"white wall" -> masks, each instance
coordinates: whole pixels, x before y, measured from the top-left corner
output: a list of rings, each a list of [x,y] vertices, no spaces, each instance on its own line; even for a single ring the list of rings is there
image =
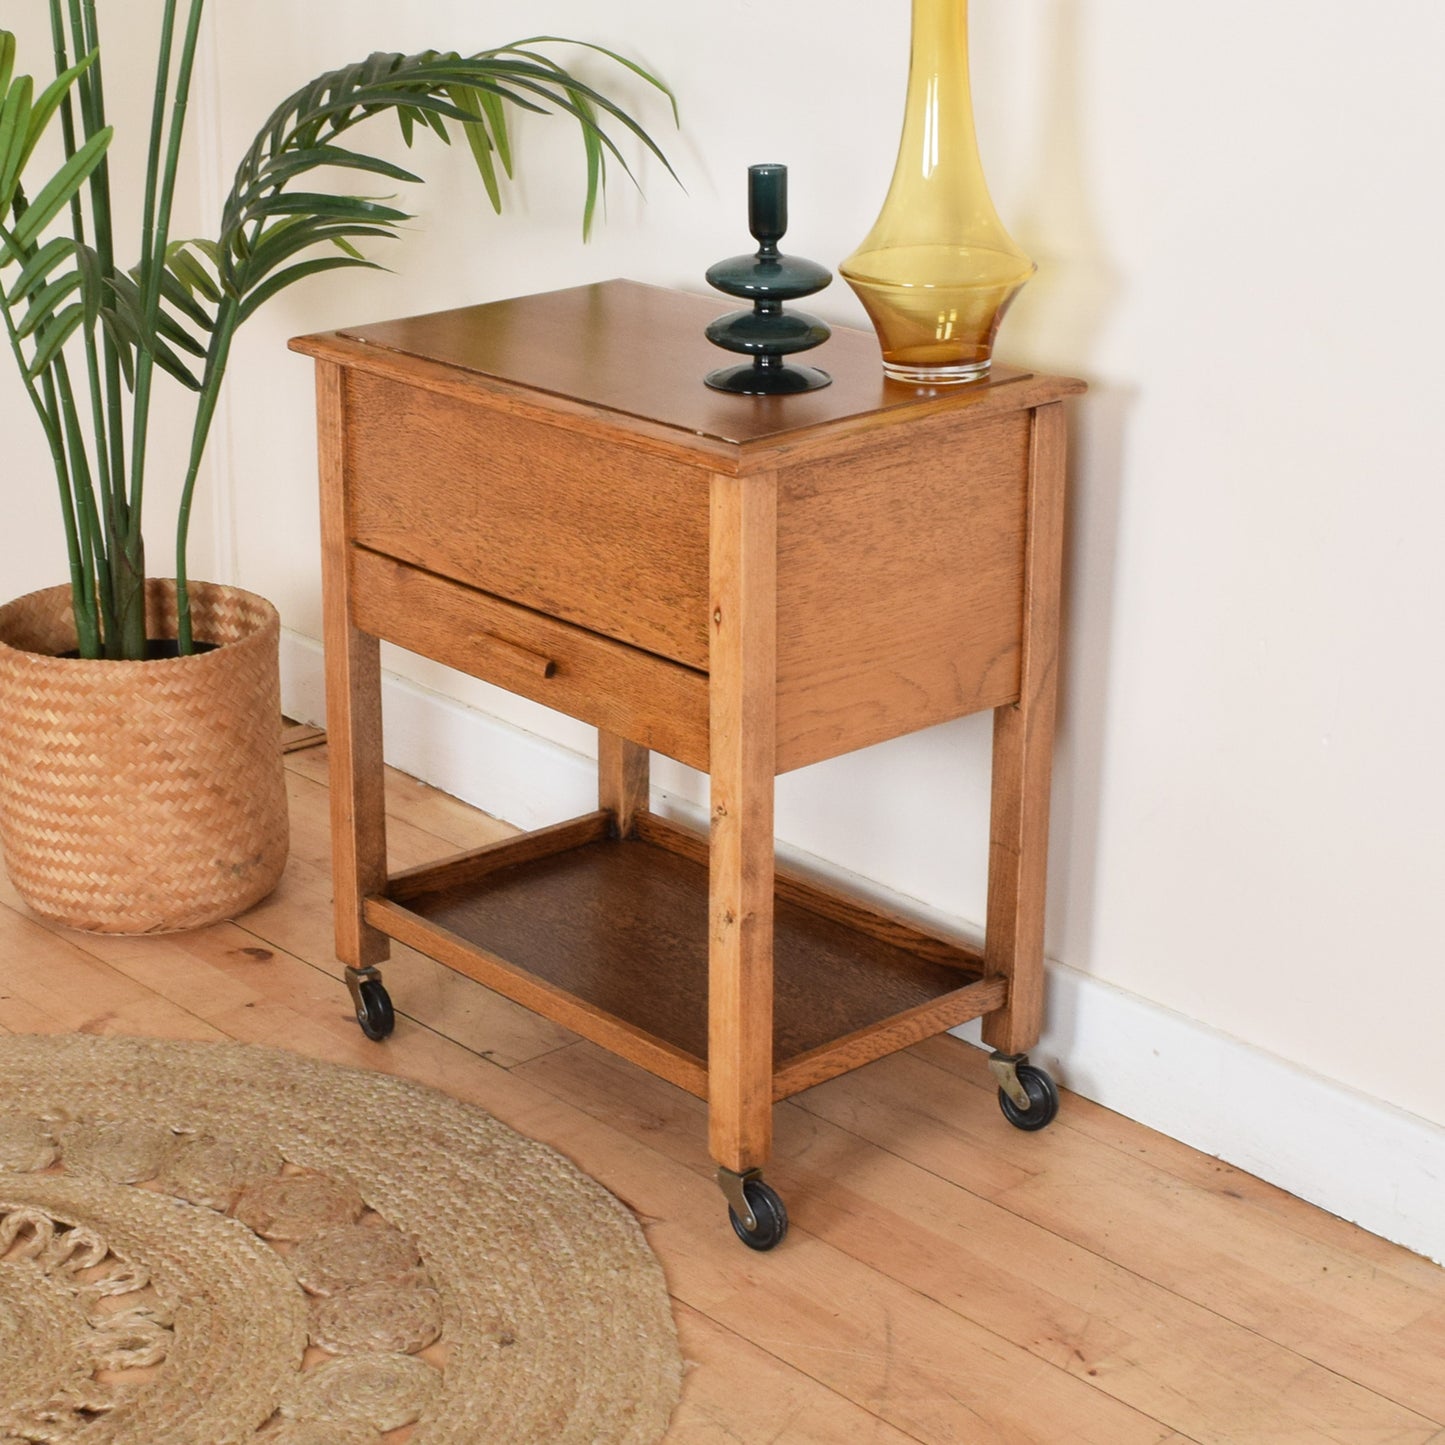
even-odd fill
[[[1041,270],[1003,328],[1003,359],[1086,377],[1092,392],[1074,408],[1067,625],[1047,948],[1075,980],[1117,988],[1313,1077],[1445,1126],[1439,1039],[1445,1003],[1439,916],[1445,865],[1445,780],[1434,732],[1444,712],[1438,539],[1445,531],[1438,397],[1445,382],[1439,157],[1445,129],[1445,10],[1429,0],[1370,7],[1226,0],[1206,10],[1134,0],[978,0],[973,9],[976,94],[982,143],[998,209]],[[794,227],[784,247],[835,265],[869,225],[890,173],[905,75],[908,9],[902,0],[741,0],[724,10],[637,0],[526,0],[250,4],[216,7],[216,124],[227,171],[272,103],[315,72],[376,48],[479,47],[542,31],[592,37],[664,73],[681,96],[683,131],[666,137],[686,191],[644,162],[645,204],[619,178],[598,240],[578,245],[581,151],[560,121],[522,126],[520,180],[500,221],[487,211],[461,157],[433,148],[417,155],[430,184],[406,202],[422,214],[405,242],[385,254],[396,275],[325,278],[262,313],[243,337],[230,387],[230,429],[214,455],[223,536],[215,566],[276,599],[290,628],[314,638],[320,618],[309,363],[283,350],[290,334],[620,275],[700,291],[708,262],[746,247],[742,174],[751,160],[790,164]],[[778,824],[786,841],[964,924],[982,917],[988,729],[974,718],[783,779]],[[427,664],[393,656],[409,678],[582,752],[588,730]],[[6,580],[33,562],[37,521],[27,515],[0,543]],[[863,324],[841,282],[812,303],[829,320]],[[670,790],[697,797],[697,780],[659,768]],[[1067,1079],[1071,1048],[1101,1043],[1054,1033]]]

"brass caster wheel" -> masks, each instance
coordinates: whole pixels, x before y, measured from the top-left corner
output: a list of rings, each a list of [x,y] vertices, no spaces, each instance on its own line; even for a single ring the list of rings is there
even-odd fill
[[[373,972],[359,972],[347,969],[347,982],[354,1006],[357,1022],[366,1037],[374,1041],[383,1040],[393,1032],[395,1025],[395,1015],[391,999],[378,973]]]
[[[1037,1131],[1048,1125],[1056,1116],[1060,1104],[1057,1088],[1047,1072],[1028,1063],[1023,1056],[1008,1056],[996,1054],[990,1060],[990,1068],[999,1082],[999,1104],[1004,1115],[1015,1128],[1026,1131]]]
[[[736,1234],[743,1243],[753,1250],[766,1251],[775,1248],[786,1235],[789,1221],[782,1199],[770,1186],[760,1180],[751,1180],[743,1186],[755,1223],[750,1229],[733,1209],[729,1207],[729,1219]]]
[[[758,1170],[750,1170],[740,1174],[720,1166],[717,1173],[718,1182],[729,1204],[729,1219],[738,1238],[748,1247],[761,1252],[773,1249],[781,1242],[787,1233],[789,1221],[782,1199],[773,1188],[764,1182]]]

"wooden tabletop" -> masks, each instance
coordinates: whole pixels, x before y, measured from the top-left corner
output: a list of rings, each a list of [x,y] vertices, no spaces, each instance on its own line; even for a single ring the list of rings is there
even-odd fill
[[[692,295],[624,280],[610,281],[295,339],[293,349],[323,359],[377,369],[378,353],[410,358],[503,385],[555,396],[719,443],[741,446],[777,441],[796,432],[888,413],[909,414],[960,405],[1009,410],[1083,390],[1082,384],[997,366],[990,381],[958,386],[916,388],[885,379],[875,336],[850,328],[835,328],[831,339],[804,359],[834,376],[833,385],[819,391],[784,397],[745,397],[716,392],[702,383],[707,372],[735,360],[710,344],[702,334],[707,323],[728,309],[727,298]]]

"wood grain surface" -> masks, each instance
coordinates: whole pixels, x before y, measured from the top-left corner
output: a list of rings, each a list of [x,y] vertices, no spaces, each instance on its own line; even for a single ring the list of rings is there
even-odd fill
[[[862,900],[775,860],[774,885],[776,897],[913,955],[956,970],[973,980],[984,972],[983,951],[957,940],[945,939],[895,912]],[[709,859],[709,838],[671,819],[651,814],[638,817],[636,836],[706,866]]]
[[[344,460],[347,429],[345,374],[337,366],[319,362],[316,371],[318,462],[320,489],[325,686],[332,737],[330,754],[334,771],[331,800],[336,885],[333,908],[338,956],[354,969],[370,967],[389,955],[388,938],[365,922],[362,899],[381,890],[386,878],[386,828],[382,779],[383,747],[378,639],[356,626],[350,575],[350,538],[354,528]]]
[[[611,814],[613,836],[621,839],[633,836],[641,819],[647,815],[650,802],[650,753],[648,747],[600,728],[598,735],[598,790],[599,808]]]
[[[1064,522],[1066,430],[1062,405],[1054,404],[1036,410],[1029,480],[1029,530],[1026,547],[1020,694],[1017,702],[995,711],[985,957],[986,973],[1010,980],[1007,1007],[984,1020],[984,1041],[1004,1053],[1024,1053],[1036,1043],[1044,1020],[1043,946],[1051,778],[1056,712],[1061,570]]]
[[[366,549],[351,548],[352,608],[358,625],[404,647],[630,739],[704,771],[708,765],[708,684],[706,674]]]
[[[547,858],[611,836],[615,817],[608,809],[599,811],[553,825],[496,841],[392,874],[382,891],[387,899],[407,906],[420,898],[474,887],[498,871]]]
[[[1029,406],[1037,398],[1002,398],[1005,388],[1033,382],[1033,374],[1000,364],[987,382],[968,387],[916,388],[885,378],[874,335],[842,326],[808,360],[830,372],[834,383],[823,390],[787,397],[740,397],[707,389],[701,379],[718,365],[722,355],[703,335],[706,324],[730,307],[725,297],[694,296],[625,280],[614,280],[297,339],[291,345],[306,354],[345,358],[348,366],[396,369],[407,359],[467,378],[479,392],[492,382],[586,408],[618,427],[640,420],[739,450],[753,443],[772,444],[883,412],[917,413],[954,406]]]
[[[1030,414],[1020,411],[970,426],[954,413],[876,432],[869,446],[845,458],[795,465],[781,474],[778,513],[778,772],[782,772],[1014,699],[1018,691]]]
[[[417,390],[397,381],[352,372],[348,379],[346,462],[352,512],[352,541],[695,668],[707,666],[707,494],[689,471],[552,424],[529,421]]]
[[[453,887],[417,887],[430,871],[426,866],[410,871],[411,884],[394,891],[407,910],[576,995],[601,1012],[628,1021],[696,1058],[708,1061],[708,875],[705,866],[659,846],[638,841],[593,841],[558,851],[531,849],[524,834],[515,843],[472,857],[503,864],[509,845],[523,862],[463,878]],[[959,973],[799,906],[779,901],[775,911],[774,967],[776,995],[767,1053],[769,1102],[773,1059],[786,1060],[958,990]],[[594,831],[601,814],[545,831],[543,847]],[[438,864],[440,882],[453,864],[445,859]]]
[[[763,1166],[770,1152],[776,1011],[781,1007],[775,980],[774,818],[777,555],[777,486],[771,474],[735,477],[716,474],[711,487],[709,624],[710,824],[708,936],[709,1134],[712,1155],[720,1166],[738,1172]]]

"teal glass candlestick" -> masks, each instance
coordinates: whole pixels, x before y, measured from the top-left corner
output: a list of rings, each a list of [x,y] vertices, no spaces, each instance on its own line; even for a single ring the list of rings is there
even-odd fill
[[[710,323],[704,334],[720,348],[747,356],[752,360],[708,373],[704,382],[714,389],[747,395],[774,395],[804,392],[830,385],[832,378],[822,369],[786,363],[784,357],[811,349],[828,339],[831,330],[822,320],[803,312],[784,310],[784,303],[816,293],[832,282],[832,272],[815,262],[782,255],[777,247],[788,226],[787,167],[779,164],[757,164],[749,167],[749,230],[760,246],[756,254],[735,256],[714,264],[705,273],[709,284],[728,295],[753,302],[752,309],[731,312]]]

